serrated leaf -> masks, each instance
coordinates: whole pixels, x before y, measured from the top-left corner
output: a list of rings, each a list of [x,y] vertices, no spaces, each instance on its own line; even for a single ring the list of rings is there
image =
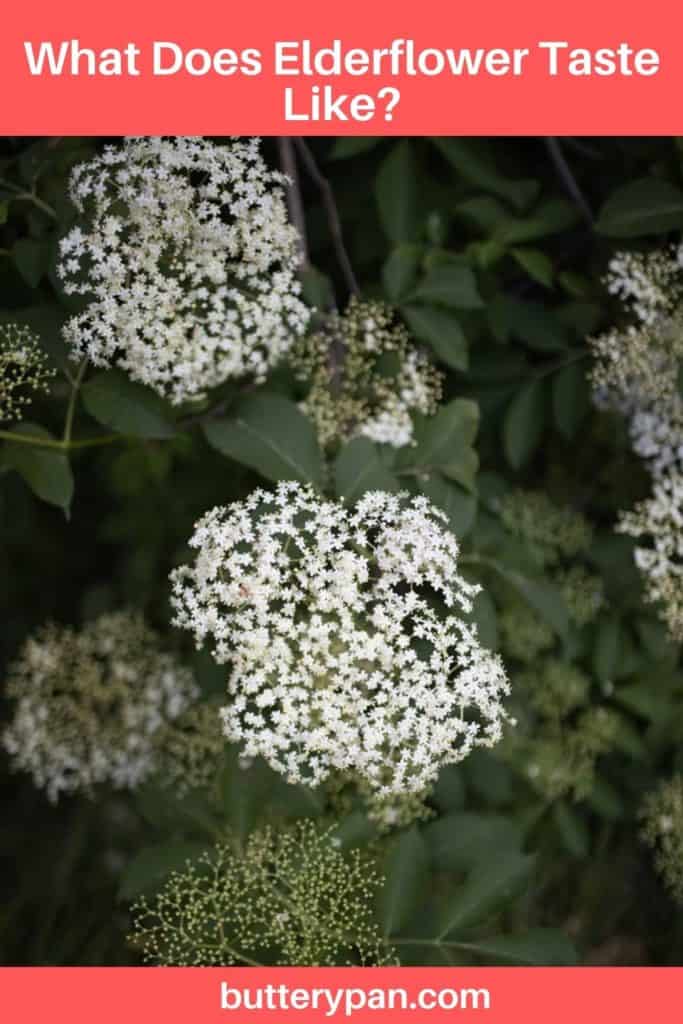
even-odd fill
[[[405,300],[410,303],[430,304],[431,303],[455,309],[480,309],[483,304],[477,285],[475,275],[469,267],[453,263],[446,263],[432,267],[420,283]]]
[[[624,238],[650,234],[658,234],[681,228],[683,224],[683,192],[676,186],[667,181],[657,178],[642,178],[619,187],[607,200],[601,208],[595,228],[601,234],[617,238]]]
[[[557,370],[552,379],[552,400],[554,420],[557,427],[561,434],[569,440],[573,438],[590,408],[589,391],[581,364],[577,361]]]
[[[424,828],[424,836],[437,871],[467,872],[489,858],[494,850],[502,855],[521,853],[522,839],[521,830],[512,820],[497,814],[481,814],[470,812],[447,814]]]
[[[503,197],[519,209],[523,209],[531,203],[538,193],[539,183],[530,179],[520,179],[516,180],[504,177],[499,172],[483,140],[442,137],[431,140],[444,156],[458,171],[463,178],[478,188]]]
[[[441,309],[413,305],[401,306],[401,312],[415,336],[429,346],[441,360],[453,369],[464,371],[468,369],[468,347],[466,337],[458,319],[454,314]]]
[[[543,580],[532,580],[512,570],[503,570],[502,574],[529,604],[553,629],[556,633],[562,637],[566,635],[569,625],[569,616],[566,604],[559,588],[549,581]]]
[[[35,495],[44,501],[69,511],[74,492],[74,481],[68,457],[58,450],[36,446],[27,443],[10,441],[5,443],[3,451],[5,463],[18,472]],[[13,428],[13,433],[45,439],[54,439],[43,427],[29,423],[20,423]]]
[[[81,393],[84,406],[90,415],[99,423],[118,433],[149,439],[168,439],[175,435],[176,429],[164,400],[148,388],[131,380],[121,371],[114,369],[98,373],[82,386]]]
[[[423,251],[421,246],[415,244],[403,243],[394,248],[383,266],[382,279],[386,296],[391,303],[398,304],[414,286],[416,281]]]
[[[456,484],[443,477],[440,473],[431,473],[427,476],[418,479],[417,484],[421,492],[448,516],[450,528],[459,539],[463,538],[473,526],[476,516],[478,502],[476,495],[469,493]]]
[[[390,849],[383,870],[385,882],[379,894],[378,907],[379,920],[385,936],[389,936],[398,932],[403,925],[408,921],[419,905],[422,898],[428,874],[429,856],[427,847],[419,831],[415,826],[397,835]]]
[[[323,478],[323,461],[314,426],[292,401],[278,395],[262,393],[243,399],[230,417],[208,421],[203,424],[203,430],[209,444],[223,454],[255,470],[271,481],[295,480],[320,486]]]
[[[349,136],[336,139],[332,148],[330,155],[330,159],[336,160],[347,159],[375,148],[383,140],[382,137],[360,136]]]
[[[32,288],[36,288],[48,268],[50,252],[49,247],[46,243],[28,238],[20,238],[14,244],[11,251],[12,260],[25,282]]]
[[[388,238],[395,242],[411,241],[416,237],[419,221],[418,205],[419,201],[417,169],[413,143],[407,139],[395,144],[379,169],[375,184],[375,193],[378,205],[381,223]]]
[[[481,922],[492,913],[509,903],[523,888],[529,879],[535,860],[534,855],[507,853],[493,856],[484,863],[474,867],[443,911],[441,927],[439,938],[444,938]]]
[[[376,446],[368,438],[357,438],[345,445],[340,452],[334,464],[335,487],[337,496],[345,499],[352,503],[358,500],[367,490],[397,491],[401,489],[399,481],[391,472],[382,461]]]
[[[473,451],[471,447],[476,437],[479,425],[479,409],[477,403],[469,399],[460,398],[452,401],[439,409],[435,415],[424,420],[417,428],[414,447],[404,449],[397,463],[400,466],[419,466],[428,469],[439,469],[453,479],[458,479],[457,463],[462,455]],[[472,481],[472,466],[468,458],[463,464],[462,471],[465,486],[470,486]]]
[[[552,287],[554,273],[552,261],[543,251],[536,249],[516,248],[511,251],[512,256],[523,270],[536,281],[548,288]]]
[[[543,433],[545,422],[545,406],[543,385],[540,380],[534,379],[518,392],[508,407],[503,424],[503,445],[508,462],[515,469],[521,468],[529,459],[537,447]]]
[[[577,955],[574,945],[566,935],[558,930],[540,928],[516,935],[498,936],[487,939],[458,943],[458,948],[467,951],[488,962],[521,966],[571,966],[577,963]]]

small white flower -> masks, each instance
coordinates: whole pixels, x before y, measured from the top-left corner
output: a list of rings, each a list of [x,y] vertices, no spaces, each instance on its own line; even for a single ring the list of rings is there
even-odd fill
[[[295,483],[280,483],[274,494],[256,490],[246,501],[210,511],[196,525],[190,544],[197,552],[195,562],[172,573],[175,624],[192,632],[198,646],[210,640],[215,660],[232,666],[227,687],[231,701],[221,710],[225,733],[248,757],[259,755],[288,779],[318,785],[333,769],[357,777],[377,796],[425,792],[442,765],[462,760],[475,746],[497,743],[506,717],[501,701],[510,688],[500,659],[480,646],[475,628],[465,618],[479,589],[457,573],[458,545],[439,512],[425,499],[377,492],[365,494],[354,509],[322,498],[311,489]]]
[[[282,188],[283,176],[268,169],[259,154],[258,138],[219,146],[200,138],[129,138],[73,170],[69,193],[84,219],[61,240],[59,272],[67,292],[88,296],[87,309],[67,322],[64,336],[76,354],[100,366],[117,365],[176,404],[199,396],[230,379],[246,376],[261,380],[307,325],[308,311],[301,299],[296,274],[299,257],[296,231],[288,222]]]

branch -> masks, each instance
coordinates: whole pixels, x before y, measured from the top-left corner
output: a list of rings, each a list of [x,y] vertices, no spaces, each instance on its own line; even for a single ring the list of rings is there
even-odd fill
[[[593,216],[590,206],[582,192],[561,149],[559,142],[555,137],[545,137],[544,142],[559,177],[569,195],[584,219],[592,226],[593,222]]]
[[[293,141],[308,173],[318,187],[327,216],[333,245],[348,291],[355,296],[359,295],[360,291],[347,250],[344,243],[341,223],[333,191],[328,181],[321,172],[310,149],[302,137],[296,137]]]
[[[300,255],[302,268],[306,269],[309,265],[306,223],[295,152],[291,137],[277,137],[281,171],[289,178],[286,194],[290,220],[298,232]]]

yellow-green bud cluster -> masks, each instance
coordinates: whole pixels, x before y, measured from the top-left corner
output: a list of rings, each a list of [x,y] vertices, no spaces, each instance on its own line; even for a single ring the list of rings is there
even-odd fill
[[[159,893],[150,900],[142,899],[133,908],[134,926],[131,941],[141,952],[146,963],[167,966],[205,966],[252,965],[267,957],[268,963],[297,966],[374,965],[397,963],[392,951],[384,944],[371,909],[381,880],[371,860],[357,850],[343,852],[334,841],[333,830],[321,831],[312,821],[304,821],[287,831],[276,831],[268,827],[253,832],[243,845],[233,836],[179,871],[172,873]]]
[[[21,418],[24,408],[31,404],[33,395],[37,392],[48,393],[50,382],[56,371],[48,365],[47,357],[39,345],[38,339],[27,327],[12,323],[0,325],[0,421],[16,420]]]
[[[587,549],[591,543],[592,533],[590,525],[582,515],[569,507],[557,507],[544,492],[517,490],[504,496],[498,503],[499,515],[506,528],[516,537],[525,542],[531,555],[539,566],[554,566],[563,558],[570,558]]]

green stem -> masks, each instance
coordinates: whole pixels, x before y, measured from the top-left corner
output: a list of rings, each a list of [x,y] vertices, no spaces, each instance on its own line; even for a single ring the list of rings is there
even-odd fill
[[[125,436],[116,434],[102,435],[95,438],[72,441],[57,440],[26,434],[20,434],[9,431],[0,431],[0,439],[20,443],[31,445],[35,447],[44,447],[58,450],[63,452],[78,449],[101,446],[125,440]]]
[[[57,214],[54,208],[42,199],[33,191],[29,192],[25,192],[12,183],[0,178],[0,180],[3,186],[13,192],[16,200],[30,201],[37,207],[53,219],[57,220]]]
[[[67,410],[63,435],[63,443],[67,445],[71,444],[71,437],[76,404],[78,394],[87,365],[87,359],[83,359],[79,366],[75,377],[72,383],[72,388]]]

